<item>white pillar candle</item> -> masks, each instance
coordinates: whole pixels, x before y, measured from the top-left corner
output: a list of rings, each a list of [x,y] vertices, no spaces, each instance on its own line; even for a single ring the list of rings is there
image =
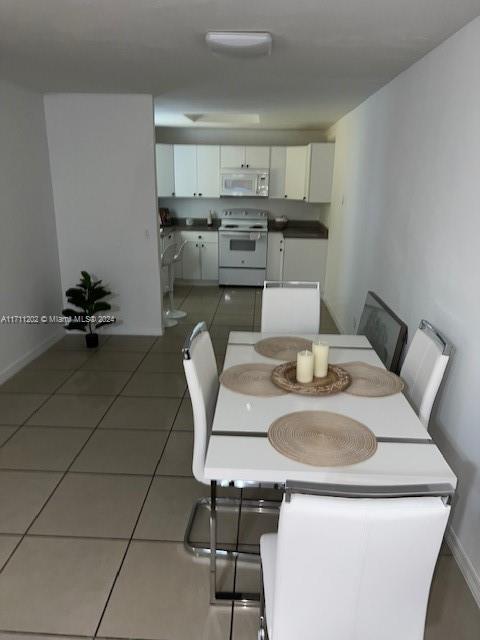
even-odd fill
[[[305,351],[300,351],[297,355],[297,364],[296,377],[298,382],[303,383],[308,383],[313,380],[314,362],[314,357],[312,352],[308,350],[303,350]]]
[[[325,377],[328,372],[328,367],[329,345],[321,342],[316,342],[318,343],[313,343],[312,347],[314,359],[314,373],[315,377]]]

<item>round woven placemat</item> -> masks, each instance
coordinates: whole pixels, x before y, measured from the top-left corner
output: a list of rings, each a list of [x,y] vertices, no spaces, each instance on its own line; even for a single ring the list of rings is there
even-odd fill
[[[322,378],[318,378],[314,377],[312,381],[308,383],[302,383],[297,381],[296,376],[296,362],[292,361],[280,365],[274,368],[272,374],[272,380],[274,384],[289,392],[305,395],[312,395],[316,396],[325,395],[331,395],[341,392],[349,386],[351,381],[348,373],[340,367],[336,365],[328,365],[328,372],[326,376]]]
[[[248,395],[269,397],[283,395],[289,392],[280,388],[273,383],[271,378],[274,367],[272,365],[260,363],[247,363],[233,366],[223,371],[220,377],[220,382],[229,389],[236,392]]]
[[[341,366],[350,376],[352,381],[346,392],[353,395],[368,397],[381,397],[391,395],[402,392],[405,387],[404,383],[400,377],[393,373],[384,369],[362,362],[350,362],[348,363],[342,363]]]
[[[370,458],[376,452],[377,444],[374,434],[364,425],[346,416],[334,413],[321,411],[302,411],[288,414],[278,419],[271,424],[268,433],[268,438],[273,447],[281,454],[298,462],[314,466],[342,466],[354,464]]]
[[[278,360],[283,360],[287,361],[296,359],[298,352],[312,349],[312,341],[294,336],[274,337],[259,340],[254,346],[255,350],[260,354],[266,357]]]

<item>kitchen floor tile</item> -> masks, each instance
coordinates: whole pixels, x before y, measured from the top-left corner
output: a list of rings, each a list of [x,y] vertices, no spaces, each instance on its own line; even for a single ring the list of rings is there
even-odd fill
[[[150,481],[148,477],[142,477],[115,475],[97,475],[68,473],[59,486],[28,533],[66,536],[130,538]]]
[[[13,533],[24,534],[47,500],[62,476],[61,473],[10,471],[0,471],[0,533]]]
[[[65,350],[50,350],[44,353],[30,363],[27,368],[30,370],[75,370],[87,361],[91,357],[92,353],[84,349],[83,351]]]
[[[172,337],[166,334],[163,336],[158,338],[153,346],[152,345],[151,353],[170,353],[181,354],[184,342],[184,338],[180,336]]]
[[[134,541],[128,551],[125,561],[106,610],[99,632],[99,637],[131,638],[135,637],[150,640],[229,640],[231,607],[212,607],[209,603],[209,561],[196,559],[186,552],[181,544],[158,542],[146,542]],[[226,589],[233,587],[232,563],[219,562],[219,588]]]
[[[147,354],[138,369],[138,373],[155,373],[174,372],[183,373],[183,363],[182,352],[176,353],[151,353]]]
[[[7,469],[23,469],[53,471],[62,471],[66,470],[89,436],[91,431],[83,429],[67,428],[69,429],[39,427],[35,428],[23,427],[0,449],[0,468]]]
[[[176,430],[189,431],[193,431],[193,414],[191,402],[190,398],[187,397],[182,400],[177,414],[174,423],[173,428]]]
[[[180,405],[180,400],[176,398],[144,397],[139,398],[135,397],[118,397],[114,402],[101,422],[99,428],[106,428],[153,429],[168,430],[171,428]]]
[[[94,428],[101,419],[114,399],[114,396],[103,396],[69,395],[64,394],[53,396],[39,409],[30,418],[27,423],[30,426],[53,426]]]
[[[21,536],[5,535],[0,535],[0,572],[5,564],[21,538]]]
[[[88,395],[114,395],[120,393],[128,380],[131,374],[130,372],[120,371],[77,371],[58,391],[59,394]]]
[[[167,436],[167,432],[157,431],[117,430],[105,430],[96,431],[72,467],[73,471],[128,474],[153,474],[157,463],[162,453]]]
[[[259,617],[260,615],[259,608],[255,607],[243,607],[235,604],[233,611],[233,619],[231,640],[258,640],[259,622]]]
[[[0,575],[0,628],[15,631],[93,636],[127,544],[123,541],[26,537]]]
[[[72,350],[76,351],[87,350],[85,336],[84,332],[81,334],[76,334],[66,335],[51,347],[48,352],[60,350]],[[97,348],[88,349],[87,353],[93,353],[104,346],[109,341],[109,336],[99,334],[99,347]]]
[[[81,370],[104,371],[134,371],[145,356],[144,352],[122,351],[113,351],[103,350],[95,354],[82,365]]]
[[[229,326],[215,326],[211,328],[210,333],[212,341],[228,341],[228,338],[231,331],[252,331],[252,323],[245,325],[238,324]]]
[[[131,379],[122,391],[122,396],[142,396],[147,397],[151,396],[164,397],[176,397],[181,398],[186,390],[186,381],[183,373],[142,373],[138,372],[133,374]]]
[[[39,371],[29,370],[22,370],[0,386],[0,393],[30,393],[51,394],[73,373],[69,370],[43,370]]]
[[[111,335],[110,338],[104,348],[105,351],[124,351],[147,352],[154,343],[156,339],[156,336],[139,335]]]
[[[239,549],[250,550],[253,546],[257,546],[260,542],[260,538],[264,533],[277,532],[278,528],[278,512],[270,512],[258,513],[244,509],[242,509],[240,520],[239,535]]]
[[[193,435],[193,433],[180,431],[171,431],[169,438],[156,473],[159,475],[184,476],[192,476]]]
[[[183,541],[185,532],[193,505],[198,498],[208,497],[210,492],[209,487],[201,484],[192,478],[179,477],[175,478],[158,476],[154,480],[134,534],[134,538],[170,541]],[[236,543],[238,523],[238,510],[229,510],[218,508],[218,540],[220,544],[229,544],[233,549]],[[201,506],[197,511],[190,541],[209,543],[209,516],[210,512],[207,506]]]
[[[48,395],[42,394],[0,394],[0,424],[9,425],[21,425],[48,397]]]
[[[18,426],[0,426],[0,446],[10,438],[13,433],[18,429]]]

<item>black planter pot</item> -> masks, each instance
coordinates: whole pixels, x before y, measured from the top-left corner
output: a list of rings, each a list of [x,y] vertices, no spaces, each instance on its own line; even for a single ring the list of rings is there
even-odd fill
[[[86,344],[87,348],[94,348],[98,347],[99,341],[99,339],[98,334],[94,333],[87,333],[85,337],[86,341]]]

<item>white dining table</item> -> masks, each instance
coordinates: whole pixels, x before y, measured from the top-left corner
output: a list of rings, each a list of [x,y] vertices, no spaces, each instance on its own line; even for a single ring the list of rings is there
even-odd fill
[[[213,603],[234,598],[233,594],[223,595],[216,591],[216,526],[215,503],[217,485],[261,483],[283,487],[289,482],[361,489],[395,487],[401,492],[402,487],[450,486],[454,491],[457,481],[455,475],[431,437],[402,393],[384,397],[361,397],[342,392],[331,396],[317,397],[293,394],[270,397],[251,396],[232,391],[220,385],[205,464],[205,476],[211,483],[212,512],[211,525],[211,598]],[[365,461],[346,466],[328,467],[316,467],[291,460],[275,450],[268,440],[268,430],[273,421],[286,414],[303,410],[317,410],[335,412],[352,418],[366,425],[377,438],[377,449],[374,455]],[[309,339],[320,339],[330,345],[329,362],[335,364],[358,361],[385,368],[365,336],[328,334],[299,336]],[[229,336],[224,365],[224,369],[240,364],[251,363],[281,364],[277,361],[256,353],[254,346],[260,339],[271,336],[257,332],[233,332]]]

